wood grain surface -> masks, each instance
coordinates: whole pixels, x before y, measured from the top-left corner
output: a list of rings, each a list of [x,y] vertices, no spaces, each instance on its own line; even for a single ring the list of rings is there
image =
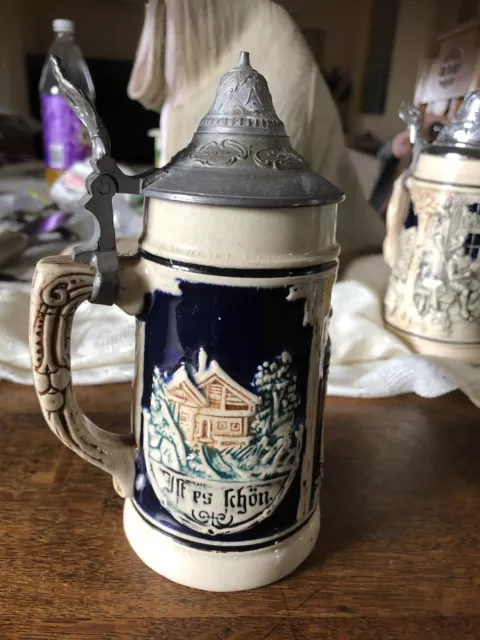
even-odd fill
[[[0,639],[5,640],[101,639],[106,640],[398,640],[480,640],[480,412],[460,393],[426,401],[410,395],[378,401],[328,398],[325,449],[325,479],[322,492],[322,532],[313,554],[294,574],[272,586],[237,594],[214,594],[192,590],[167,581],[144,566],[129,547],[122,530],[122,500],[115,495],[108,475],[82,461],[58,442],[45,425],[32,389],[0,382]],[[80,405],[99,426],[116,431],[128,431],[130,390],[126,384],[77,389]]]

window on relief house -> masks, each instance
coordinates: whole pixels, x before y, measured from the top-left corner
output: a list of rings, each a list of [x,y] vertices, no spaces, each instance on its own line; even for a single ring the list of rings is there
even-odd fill
[[[208,391],[209,405],[213,408],[221,408],[222,390],[222,384],[214,383],[209,386]]]

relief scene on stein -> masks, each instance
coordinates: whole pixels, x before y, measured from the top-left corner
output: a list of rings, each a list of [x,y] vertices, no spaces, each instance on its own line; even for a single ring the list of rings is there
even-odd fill
[[[427,217],[423,227],[412,226],[402,231],[399,238],[398,259],[392,271],[386,305],[388,316],[393,317],[406,312],[406,305],[410,304],[408,292],[413,290],[413,303],[416,314],[437,329],[439,336],[450,337],[459,321],[474,324],[480,322],[480,204],[468,204],[461,195],[454,194],[442,197],[437,191],[430,194],[417,195],[414,199],[415,208]]]
[[[292,369],[290,354],[283,352],[272,361],[259,364],[250,389],[243,388],[214,360],[208,361],[207,353],[201,348],[196,366],[181,364],[172,375],[155,367],[149,408],[144,410],[144,452],[153,488],[162,505],[180,522],[197,531],[210,534],[242,531],[271,514],[282,500],[297,470],[303,438],[304,424],[295,424],[295,410],[299,402],[296,390],[296,376]]]

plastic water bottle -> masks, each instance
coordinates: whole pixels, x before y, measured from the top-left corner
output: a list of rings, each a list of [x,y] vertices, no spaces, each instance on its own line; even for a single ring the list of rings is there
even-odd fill
[[[46,178],[49,185],[53,182],[76,161],[85,159],[90,154],[90,145],[87,133],[81,122],[73,112],[60,92],[50,64],[48,57],[42,70],[39,88],[41,99],[41,106],[43,126],[44,155],[46,167]],[[82,89],[89,98],[94,102],[95,94],[93,83],[83,55],[74,38],[74,22],[64,19],[57,19],[52,22],[55,35],[55,39],[50,49],[49,53],[59,58],[67,78],[78,87]]]

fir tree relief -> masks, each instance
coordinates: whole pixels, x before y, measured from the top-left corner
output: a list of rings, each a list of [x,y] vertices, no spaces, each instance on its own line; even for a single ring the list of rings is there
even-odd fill
[[[244,388],[226,373],[215,360],[208,361],[207,353],[202,349],[199,354],[197,366],[180,365],[173,374],[155,367],[149,408],[144,410],[144,432],[143,443],[148,473],[159,502],[180,522],[194,530],[212,535],[245,530],[272,514],[286,494],[298,467],[303,440],[304,424],[295,420],[295,411],[300,401],[296,389],[297,382],[290,354],[286,352],[258,366],[249,389]]]

